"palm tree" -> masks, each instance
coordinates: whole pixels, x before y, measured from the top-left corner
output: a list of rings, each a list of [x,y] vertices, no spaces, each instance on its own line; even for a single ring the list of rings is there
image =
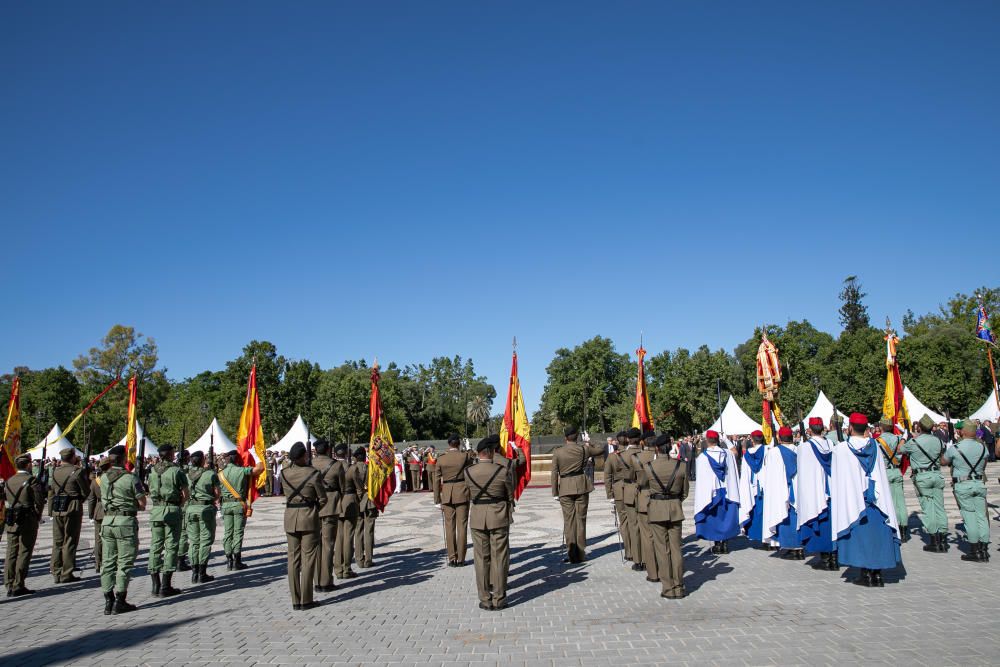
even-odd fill
[[[492,403],[489,399],[481,395],[475,395],[467,402],[466,409],[467,420],[475,426],[480,426],[489,420]]]

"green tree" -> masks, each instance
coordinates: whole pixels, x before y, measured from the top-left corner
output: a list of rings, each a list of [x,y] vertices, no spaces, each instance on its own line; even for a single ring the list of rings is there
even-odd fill
[[[21,378],[22,448],[31,448],[46,434],[53,424],[58,423],[64,428],[79,411],[80,387],[75,375],[63,366],[59,367],[33,371],[25,367],[16,368],[13,374],[0,376],[0,393],[3,397],[3,411],[2,418],[6,418],[9,397],[15,375]],[[79,439],[82,448],[84,439]],[[43,418],[44,422],[39,422],[39,417]],[[78,435],[83,435],[82,428]]]
[[[706,427],[714,421],[718,415],[717,381],[722,391],[722,402],[726,401],[731,393],[744,394],[746,389],[742,370],[735,357],[722,350],[712,351],[705,345],[692,353],[683,347],[672,352],[665,351],[650,358],[647,364],[647,384],[650,395],[654,421],[657,429],[676,434],[686,434]]]
[[[867,295],[862,290],[861,284],[857,277],[852,275],[847,277],[844,281],[844,286],[839,296],[842,303],[839,309],[841,324],[847,332],[854,332],[869,326],[869,318],[867,308],[863,303],[863,298]]]

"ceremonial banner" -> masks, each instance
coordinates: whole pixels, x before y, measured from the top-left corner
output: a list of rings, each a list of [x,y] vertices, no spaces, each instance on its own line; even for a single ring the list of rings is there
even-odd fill
[[[134,470],[137,456],[137,378],[134,374],[129,381],[128,389],[129,393],[127,419],[126,446],[126,460],[125,467],[129,470]]]
[[[69,434],[80,421],[87,412],[109,391],[119,383],[120,378],[115,378],[76,416],[62,432],[62,437],[68,437]]]
[[[766,330],[761,329],[761,342],[759,346],[756,360],[757,370],[757,382],[758,390],[762,397],[762,416],[761,429],[764,435],[765,442],[773,441],[774,437],[773,425],[782,426],[783,421],[778,402],[778,398],[782,377],[777,348],[767,337]]]
[[[986,351],[991,375],[994,395],[997,405],[999,411],[1000,409],[1000,387],[998,387],[995,366],[992,355],[992,347],[995,347],[996,338],[990,327],[989,319],[982,301],[982,298],[977,294],[979,301],[976,334],[977,338],[987,343]]]
[[[517,355],[514,351],[513,356],[508,395],[500,431],[500,440],[505,456],[512,459],[516,457],[515,450],[508,445],[512,440],[525,456],[525,467],[517,469],[517,484],[514,491],[515,499],[519,499],[521,495],[531,478],[531,443],[530,428],[519,383]]]
[[[2,443],[0,443],[0,480],[7,480],[16,473],[15,459],[21,452],[21,432],[20,387],[19,378],[15,377],[11,391]]]
[[[371,428],[370,443],[368,451],[368,496],[380,512],[384,510],[396,487],[395,452],[389,427],[384,415],[380,394],[379,385],[380,376],[377,361],[371,372],[371,391],[370,406]]]
[[[265,461],[265,445],[261,421],[256,376],[256,366],[254,362],[251,369],[246,396],[239,423],[237,439],[237,449],[243,466],[253,467],[259,462]],[[252,504],[259,495],[259,489],[263,488],[267,481],[268,474],[266,465],[264,469],[249,486],[248,503]]]
[[[636,352],[638,356],[638,370],[634,410],[632,418],[632,427],[638,428],[642,431],[652,431],[654,426],[651,416],[651,411],[644,369],[644,358],[647,351],[641,346]]]
[[[902,425],[909,429],[910,423],[909,417],[903,394],[903,388],[896,359],[896,347],[899,340],[895,333],[887,326],[885,339],[887,354],[886,363],[887,373],[882,411],[882,417],[889,420],[895,425]]]

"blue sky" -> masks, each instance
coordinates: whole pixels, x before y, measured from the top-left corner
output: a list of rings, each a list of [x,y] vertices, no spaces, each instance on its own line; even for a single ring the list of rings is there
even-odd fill
[[[455,353],[470,358],[504,393],[512,335],[520,341],[522,383],[531,409],[538,401],[553,352],[601,333],[631,352],[643,330],[649,352],[703,344],[730,349],[750,335],[755,324],[805,318],[836,333],[839,283],[850,273],[861,276],[873,319],[931,310],[954,294],[1000,279],[995,258],[973,252],[982,238],[994,239],[1000,204],[1000,6],[987,2],[823,3],[208,3],[6,3],[0,11],[0,206],[7,269],[0,367],[67,365],[119,321],[156,338],[171,378],[221,366],[253,338],[273,340],[284,355],[330,366],[360,356],[409,363]]]

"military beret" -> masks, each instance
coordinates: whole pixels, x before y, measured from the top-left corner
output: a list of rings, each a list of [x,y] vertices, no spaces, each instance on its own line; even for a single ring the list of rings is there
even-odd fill
[[[965,422],[965,420],[957,420],[954,424],[954,428],[960,430],[964,428]]]
[[[107,454],[111,457],[117,457],[124,456],[126,452],[125,446],[121,445],[117,445],[108,450]]]
[[[160,455],[164,455],[175,450],[174,446],[171,444],[163,444],[158,447],[158,452]]]
[[[718,432],[712,430],[708,430],[705,434],[706,439],[710,440],[714,440],[718,441],[720,437]]]
[[[345,455],[349,451],[347,445],[342,443],[335,446],[334,452],[339,455]]]
[[[792,437],[793,433],[792,429],[788,426],[781,426],[778,431],[778,437]]]
[[[665,446],[669,443],[669,436],[666,434],[661,434],[654,440],[652,444],[657,448]]]
[[[849,423],[853,425],[868,425],[868,421],[867,417],[863,414],[856,412],[850,414]]]
[[[360,446],[355,450],[353,454],[355,458],[364,458],[366,455],[366,450],[364,446]]]
[[[641,437],[641,431],[635,427],[631,427],[627,432],[627,437],[633,439],[637,439]]]
[[[19,464],[31,461],[31,456],[26,453],[22,453],[16,457],[15,462]]]
[[[458,444],[460,441],[460,437],[457,433],[453,433],[448,436],[447,441],[448,444]]]
[[[655,438],[656,434],[655,431],[649,430],[651,431],[646,431],[642,432],[640,439],[644,440],[651,439]]]
[[[289,455],[292,460],[298,460],[306,455],[306,449],[305,445],[301,442],[295,442],[291,447],[289,451]]]
[[[762,431],[758,429],[750,433],[751,437],[763,437],[763,434],[764,435]]]
[[[934,423],[932,419],[926,414],[919,419],[919,423],[924,429],[929,430],[934,427]]]
[[[481,439],[476,448],[477,452],[482,452],[486,450],[496,449],[500,443],[499,435],[493,434]]]
[[[810,417],[808,421],[808,426],[823,426],[823,420],[819,417]]]
[[[564,429],[564,436],[568,438],[575,436],[580,432],[577,426],[570,426]]]

